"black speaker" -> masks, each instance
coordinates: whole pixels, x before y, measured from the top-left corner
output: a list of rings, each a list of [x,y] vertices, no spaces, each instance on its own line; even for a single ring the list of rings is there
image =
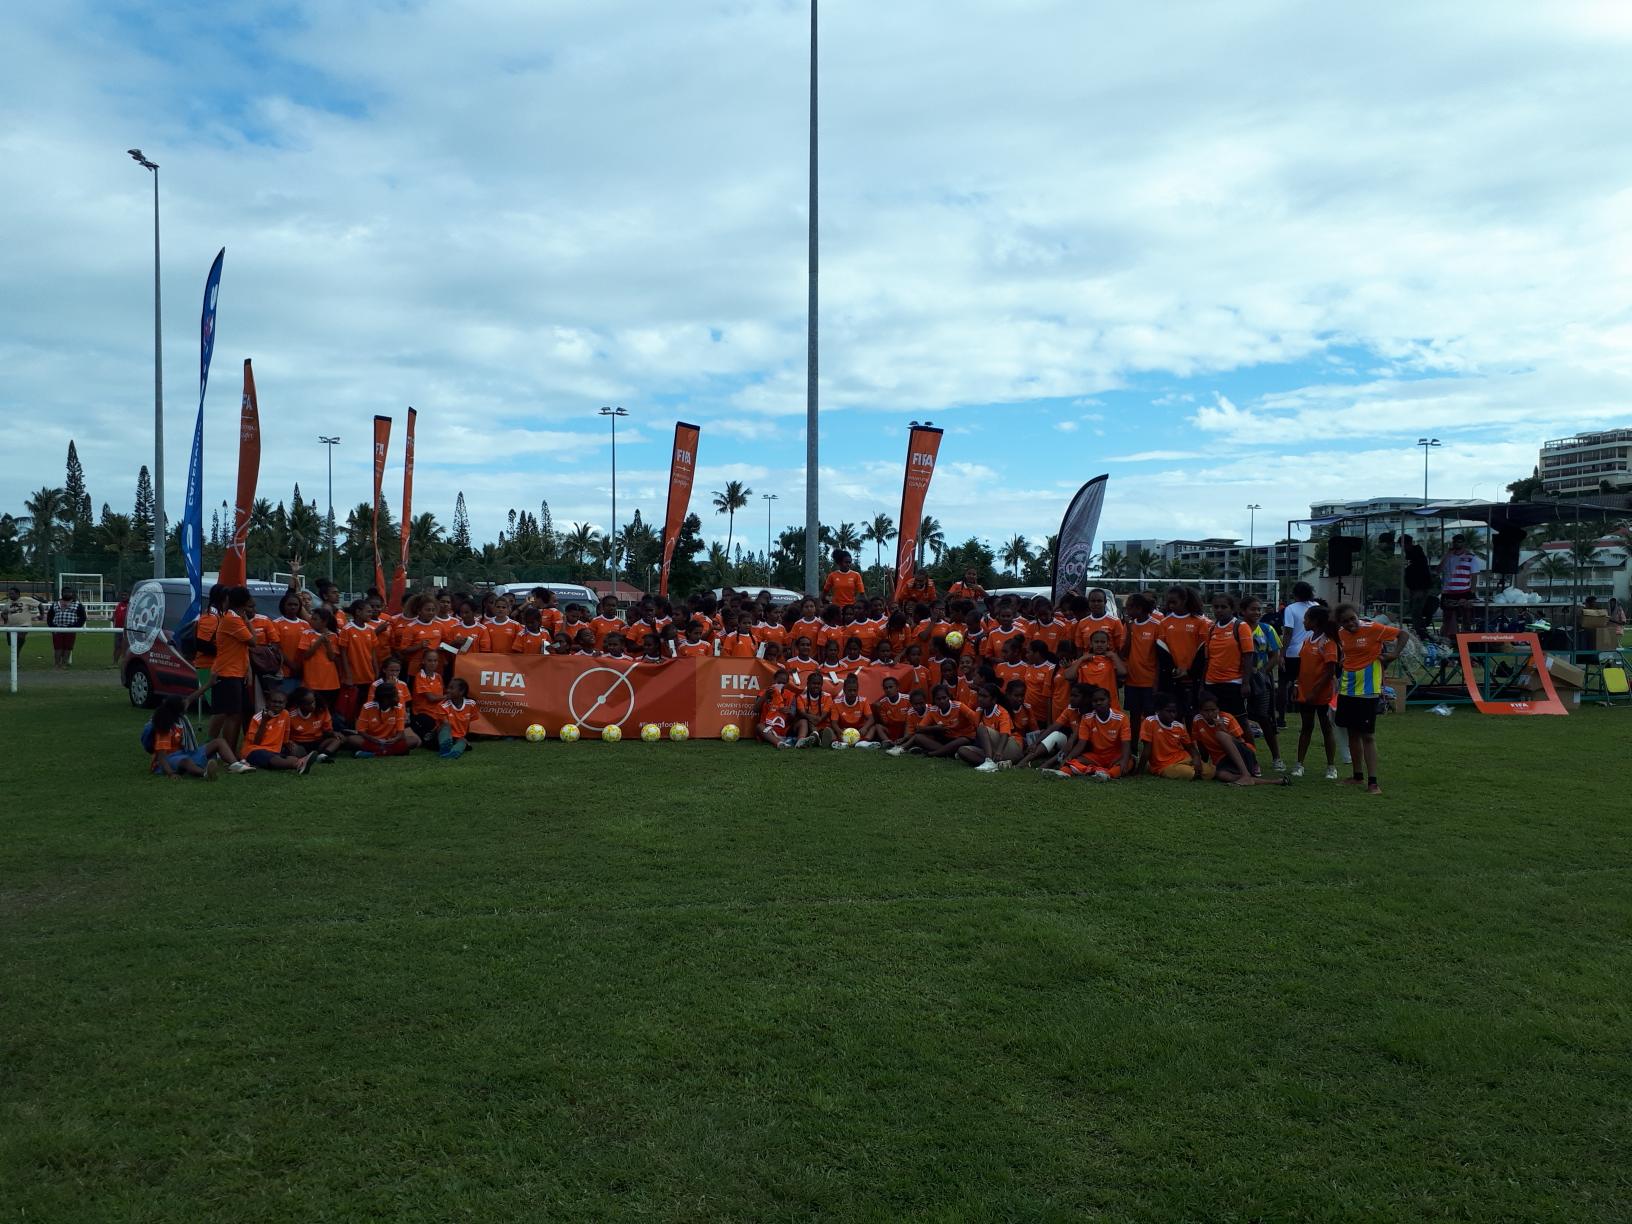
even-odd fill
[[[1361,538],[1336,535],[1331,537],[1328,542],[1328,572],[1330,576],[1340,578],[1349,576],[1353,573],[1354,559],[1364,543]]]
[[[1504,526],[1495,532],[1492,545],[1492,567],[1497,574],[1512,575],[1518,572],[1520,564],[1520,550],[1526,534],[1525,529],[1515,526]]]

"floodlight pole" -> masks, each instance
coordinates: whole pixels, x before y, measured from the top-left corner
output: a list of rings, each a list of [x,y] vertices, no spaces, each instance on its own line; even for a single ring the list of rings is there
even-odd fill
[[[319,443],[325,445],[327,453],[328,493],[329,576],[331,581],[337,582],[335,555],[335,528],[332,486],[332,459],[333,449],[340,441],[339,436],[320,436]]]
[[[622,407],[603,406],[599,410],[598,415],[608,418],[611,425],[611,497],[612,519],[609,537],[610,581],[612,598],[617,599],[617,545],[616,478],[616,420],[630,414]]]
[[[165,578],[166,560],[166,536],[164,490],[164,451],[162,383],[162,339],[160,273],[160,228],[158,174],[159,166],[144,156],[140,149],[131,149],[127,152],[137,163],[152,174],[154,211],[154,336],[155,458],[153,474],[154,496],[153,523],[153,561],[155,578]]]
[[[817,0],[810,0],[810,37],[808,167],[808,290],[807,313],[807,413],[805,587],[807,594],[819,590],[819,543],[818,344],[818,169],[817,143],[818,121],[818,7]]]
[[[771,493],[761,495],[767,506],[767,542],[766,553],[767,573],[766,586],[770,585],[771,567],[770,557],[772,540],[772,503],[778,499],[778,495]]]

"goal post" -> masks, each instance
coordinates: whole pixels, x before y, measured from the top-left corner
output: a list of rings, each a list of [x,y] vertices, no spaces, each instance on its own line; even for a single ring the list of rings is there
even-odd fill
[[[72,587],[83,604],[102,604],[106,602],[104,595],[104,576],[99,573],[82,573],[62,572],[57,575],[57,595],[59,599],[66,588]]]

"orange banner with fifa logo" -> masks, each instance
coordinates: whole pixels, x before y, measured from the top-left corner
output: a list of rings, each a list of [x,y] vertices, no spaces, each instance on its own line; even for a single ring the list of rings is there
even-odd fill
[[[664,597],[668,595],[671,564],[687,513],[694,480],[696,457],[700,427],[680,421],[676,426],[673,446],[659,585],[659,594]]]
[[[900,602],[911,582],[924,508],[938,453],[943,430],[929,426],[914,425],[911,429],[898,530],[897,577],[893,599]]]

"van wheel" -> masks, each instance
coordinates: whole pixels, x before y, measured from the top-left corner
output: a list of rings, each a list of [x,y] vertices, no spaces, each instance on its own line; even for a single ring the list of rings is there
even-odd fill
[[[131,704],[138,708],[146,708],[155,705],[152,680],[145,666],[139,664],[131,672],[127,681],[127,690]]]

